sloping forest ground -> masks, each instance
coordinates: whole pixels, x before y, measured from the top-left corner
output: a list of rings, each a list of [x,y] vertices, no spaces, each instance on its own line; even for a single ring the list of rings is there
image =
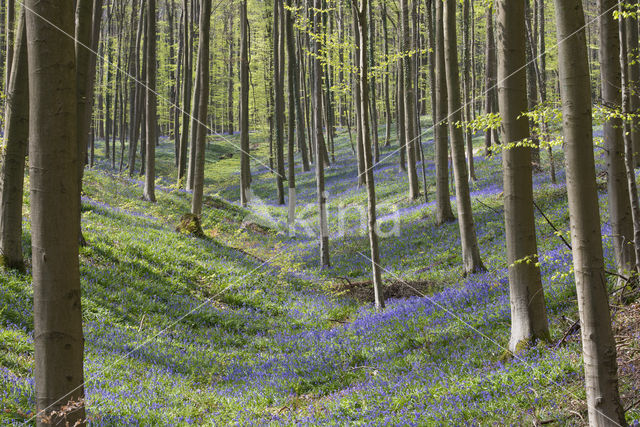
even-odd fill
[[[352,207],[341,221],[338,212],[348,205],[366,206],[366,192],[356,187],[356,167],[347,133],[339,133],[336,143],[336,160],[327,171],[331,234],[331,270],[319,270],[317,240],[305,234],[305,221],[300,221],[295,238],[279,232],[286,221],[286,207],[276,207],[274,178],[265,166],[253,161],[254,202],[250,213],[225,200],[238,200],[239,162],[237,150],[221,137],[212,137],[207,154],[206,198],[203,219],[206,237],[200,239],[176,233],[175,226],[190,206],[190,194],[176,188],[171,144],[164,138],[158,152],[158,204],[141,202],[142,182],[114,172],[106,160],[85,174],[82,226],[89,245],[81,250],[88,416],[93,425],[177,425],[186,424],[263,425],[267,424],[394,425],[528,424],[585,425],[586,415],[579,333],[567,334],[577,316],[570,252],[545,219],[536,212],[541,265],[553,342],[527,350],[514,358],[505,357],[510,317],[502,208],[500,154],[485,160],[477,138],[476,172],[479,179],[472,187],[473,206],[482,256],[489,272],[462,278],[458,223],[435,226],[433,202],[406,200],[407,178],[399,169],[394,147],[382,148],[383,161],[375,169],[382,229],[386,232],[380,243],[388,307],[379,314],[373,309],[367,234],[360,226],[358,209]],[[28,274],[0,273],[0,424],[32,423],[34,403],[32,317],[32,298]],[[612,297],[620,360],[621,392],[626,406],[631,406],[640,394],[640,304],[620,298],[618,291]],[[534,175],[536,203],[568,240],[568,215],[561,155],[556,152],[559,184],[549,184],[547,157],[543,151],[543,171]],[[298,216],[312,225],[316,215],[314,174],[298,170]],[[434,191],[433,146],[428,133],[423,140],[429,189]],[[608,235],[605,185],[600,185],[605,249],[610,268],[613,254]],[[30,252],[28,193],[25,193],[25,249]],[[639,405],[628,412],[628,421],[640,418]],[[257,157],[266,162],[266,144],[260,144]],[[602,171],[602,149],[595,152]],[[617,285],[612,278],[609,285],[613,293]]]

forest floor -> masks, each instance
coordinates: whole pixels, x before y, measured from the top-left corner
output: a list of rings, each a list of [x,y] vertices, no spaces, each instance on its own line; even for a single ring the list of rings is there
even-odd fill
[[[190,194],[176,187],[171,143],[164,138],[158,152],[157,204],[142,202],[142,179],[119,174],[103,159],[85,174],[82,225],[88,244],[81,252],[85,346],[85,371],[88,417],[92,425],[175,425],[188,424],[255,425],[325,424],[332,425],[585,425],[587,420],[579,333],[567,333],[578,316],[570,252],[557,234],[568,237],[568,213],[561,155],[557,153],[558,184],[550,184],[545,151],[541,171],[534,174],[535,200],[559,233],[536,211],[540,259],[552,341],[505,358],[510,318],[504,233],[500,154],[484,159],[477,137],[476,180],[472,185],[473,210],[486,272],[462,278],[458,223],[435,225],[433,147],[429,133],[423,139],[430,201],[407,199],[407,175],[399,170],[395,142],[382,150],[382,162],[374,169],[383,235],[380,242],[387,308],[377,313],[372,304],[368,239],[359,217],[366,204],[366,190],[357,187],[357,167],[345,132],[336,138],[335,160],[325,174],[329,200],[331,269],[319,269],[317,239],[307,233],[316,220],[314,172],[297,171],[298,221],[296,237],[286,235],[286,207],[276,205],[275,179],[266,166],[268,149],[260,143],[252,166],[254,200],[249,210],[239,208],[237,137],[212,137],[207,154],[206,198],[202,221],[206,238],[196,238],[177,233],[174,228],[190,207]],[[0,273],[0,424],[34,423],[32,292],[28,273]],[[621,299],[618,292],[611,298],[619,347],[621,392],[625,406],[636,405],[626,413],[629,421],[640,418],[640,312],[638,303]],[[601,195],[606,258],[611,269],[612,252],[604,191]],[[30,257],[28,189],[25,193],[24,247]],[[601,169],[602,150],[595,151]],[[263,138],[254,133],[252,143]]]

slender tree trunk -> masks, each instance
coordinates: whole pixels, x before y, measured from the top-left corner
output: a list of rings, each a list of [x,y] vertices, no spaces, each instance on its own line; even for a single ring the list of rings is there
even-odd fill
[[[284,186],[285,173],[284,170],[284,91],[283,84],[284,80],[283,71],[283,62],[281,45],[282,21],[280,12],[282,0],[274,0],[273,19],[273,52],[274,74],[273,74],[275,102],[274,119],[275,138],[276,160],[276,179],[278,204],[285,205]]]
[[[0,200],[1,215],[0,220],[0,264],[5,267],[21,271],[25,268],[22,251],[22,213],[25,161],[29,138],[29,81],[25,18],[23,10],[20,14],[15,47],[14,63],[8,68],[11,73],[7,90],[5,130],[5,138],[6,144],[3,151]]]
[[[448,103],[445,58],[443,16],[443,2],[436,0],[436,30],[435,69],[436,87],[435,92],[436,96],[435,131],[436,195],[436,220],[437,224],[443,224],[455,220],[451,207],[449,183],[449,154],[448,131]]]
[[[358,187],[366,184],[366,171],[363,140],[364,138],[362,126],[362,120],[356,120],[357,138],[357,149],[358,171]],[[355,75],[351,77],[354,97],[353,101],[355,105],[355,114],[357,118],[361,117],[362,113],[361,109],[363,105],[357,100],[361,99],[361,87],[356,76]],[[354,62],[358,61],[360,56],[361,45],[357,14],[353,13],[353,19],[354,53],[353,52]]]
[[[626,34],[625,38],[627,47],[628,58],[627,62],[628,66],[627,74],[628,78],[628,84],[630,91],[630,111],[635,112],[640,108],[640,63],[637,58],[640,53],[638,27],[638,16],[630,16],[625,19],[626,24]],[[633,147],[634,161],[634,167],[640,166],[640,118],[634,117],[631,124],[631,135]],[[626,0],[626,4],[632,6],[636,12],[640,6],[640,0]]]
[[[539,25],[538,43],[540,52],[539,59],[539,68],[538,72],[539,76],[539,84],[538,84],[540,103],[546,108],[547,96],[547,91],[546,86],[547,82],[546,71],[546,46],[545,7],[545,0],[536,0],[537,4],[538,19]],[[547,151],[549,156],[550,176],[551,181],[554,185],[556,182],[556,176],[552,144],[547,144]],[[548,125],[544,117],[540,124],[542,140],[548,143],[549,137]]]
[[[243,0],[240,5],[240,27],[241,29],[240,64],[241,88],[240,111],[241,153],[240,196],[242,206],[246,207],[249,201],[250,195],[250,183],[251,179],[250,168],[250,157],[249,153],[250,149],[249,138],[249,68],[248,45],[248,29],[247,6],[247,1]]]
[[[233,135],[234,129],[234,86],[235,78],[233,65],[234,63],[234,53],[233,18],[233,14],[229,14],[229,50],[228,69],[227,104],[228,108],[227,113],[227,132],[229,135]]]
[[[607,156],[609,215],[617,268],[619,274],[626,275],[628,271],[633,271],[635,267],[635,256],[632,243],[633,229],[628,185],[625,172],[622,122],[618,117],[606,121],[604,125],[604,138]],[[598,0],[600,20],[600,59],[602,82],[602,98],[606,106],[617,109],[621,107],[621,91],[620,42],[618,25],[613,15],[617,4],[616,0]]]
[[[487,9],[486,17],[487,25],[486,56],[485,86],[485,114],[495,113],[495,106],[494,97],[496,81],[496,73],[495,66],[496,62],[495,43],[493,20],[493,5],[491,4]],[[498,142],[492,139],[494,132],[488,128],[485,133],[485,155],[491,155],[491,146]]]
[[[550,340],[544,296],[539,266],[534,214],[531,152],[532,148],[528,146],[509,146],[529,138],[529,120],[523,115],[527,110],[526,65],[525,10],[523,2],[515,2],[507,0],[499,0],[497,4],[498,26],[498,90],[499,108],[502,119],[503,140],[508,146],[503,152],[503,171],[506,239],[509,276],[511,319],[511,336],[508,349],[514,353],[539,340],[546,342]]]
[[[359,11],[354,3],[353,8],[358,17],[360,38],[359,79],[361,90],[361,110],[362,114],[360,118],[362,122],[365,160],[368,203],[368,229],[373,276],[374,300],[376,308],[380,310],[384,308],[384,296],[382,290],[382,275],[380,263],[380,256],[378,243],[376,209],[376,198],[371,141],[369,129],[369,118],[367,113],[369,101],[368,61],[367,55],[368,39],[367,18],[368,0],[360,0]]]
[[[5,91],[9,88],[10,82],[12,63],[13,65],[14,43],[15,39],[14,35],[15,17],[15,0],[6,0],[5,21],[5,73]]]
[[[416,153],[414,140],[416,139],[415,118],[415,103],[413,82],[414,70],[413,61],[409,54],[412,49],[409,20],[409,0],[400,0],[401,24],[401,51],[404,56],[402,60],[403,64],[404,78],[403,84],[405,92],[404,96],[405,110],[406,142],[405,140],[407,156],[407,168],[409,180],[409,197],[413,200],[417,199],[419,195],[419,187],[416,166]]]
[[[156,82],[156,0],[147,0],[147,33],[146,48],[147,70],[146,111],[146,140],[144,198],[146,201],[155,202],[155,157],[157,126]]]
[[[573,260],[581,328],[589,423],[593,426],[627,425],[618,390],[616,347],[612,331],[604,267],[598,198],[595,173],[592,126],[590,78],[586,45],[584,13],[581,0],[555,0],[556,17],[559,52],[558,63],[563,114],[564,144],[567,190],[569,203]]]
[[[534,32],[534,12],[531,6],[531,0],[525,0],[525,18],[524,27],[525,31],[526,61],[526,76],[526,80],[528,107],[528,111],[534,111],[538,104],[538,94],[536,70],[537,58],[537,42]],[[530,132],[530,139],[532,147],[531,154],[531,160],[535,170],[541,170],[540,159],[540,144],[538,132],[535,126],[535,121],[529,118]]]
[[[293,23],[294,19],[289,9],[286,14],[287,36],[287,47],[290,65],[288,78],[292,80],[293,85],[292,89],[293,91],[289,96],[293,99],[296,121],[296,136],[298,148],[301,153],[303,170],[306,172],[310,170],[309,158],[306,139],[305,122],[305,118],[301,100],[300,79],[300,75],[298,71],[298,66],[303,60],[298,58],[295,40],[295,35],[293,27]],[[289,0],[289,6],[294,7],[290,0]]]
[[[319,235],[320,243],[320,263],[323,268],[328,268],[330,265],[329,250],[329,240],[327,210],[327,196],[325,192],[324,173],[324,163],[320,154],[324,143],[324,138],[322,126],[322,68],[319,56],[321,52],[321,48],[320,41],[316,38],[313,42],[313,54],[314,71],[313,75],[314,93],[314,120],[316,155],[316,174],[317,192],[319,215],[318,221],[320,231]],[[321,0],[315,0],[315,11],[313,11],[313,26],[315,34],[319,34],[321,30],[319,12],[321,8]]]
[[[465,274],[470,274],[486,270],[481,260],[479,250],[472,211],[467,170],[464,151],[464,140],[463,131],[455,124],[461,121],[461,111],[460,88],[457,51],[456,22],[456,0],[445,0],[445,4],[443,20],[444,26],[444,51],[447,81],[449,121],[449,131],[451,138],[452,161],[456,187],[456,200]]]
[[[388,30],[387,15],[387,7],[386,2],[381,2],[382,12],[383,35],[384,53],[385,66],[384,85],[385,118],[386,125],[385,128],[385,142],[384,146],[387,147],[391,145],[391,134],[392,118],[390,96],[390,76],[389,78],[390,71],[388,62],[389,62]]]
[[[184,46],[183,67],[184,71],[182,95],[182,130],[180,140],[179,158],[178,167],[178,182],[184,181],[187,168],[188,155],[187,157],[189,138],[189,113],[191,105],[192,75],[193,70],[192,65],[193,46],[192,37],[192,28],[189,13],[188,0],[183,0],[184,36]]]
[[[404,73],[401,59],[397,60],[396,97],[397,117],[396,126],[397,140],[398,142],[400,155],[399,158],[401,171],[405,172],[407,171],[406,158],[406,147],[405,143],[406,139],[406,129],[405,122],[406,118],[404,105],[404,87],[403,83],[404,79]]]
[[[622,104],[622,109],[624,124],[623,131],[625,154],[625,166],[627,177],[632,214],[634,237],[634,246],[636,264],[633,273],[640,274],[640,203],[638,199],[638,191],[635,177],[633,140],[631,130],[632,120],[627,118],[632,114],[631,105],[631,91],[628,74],[629,66],[629,58],[627,48],[627,44],[623,42],[621,46],[620,58],[621,64]],[[627,27],[631,25],[637,25],[637,22],[630,21],[626,19],[619,20],[620,39],[624,41],[627,40]],[[621,16],[624,10],[622,4],[618,4],[619,10]]]
[[[463,72],[464,94],[464,105],[465,121],[469,123],[472,119],[471,109],[472,99],[471,88],[472,84],[471,79],[472,78],[471,69],[472,65],[471,60],[471,53],[472,43],[470,37],[470,28],[471,24],[470,9],[470,0],[463,0],[463,49],[464,57],[463,64],[464,68]],[[465,128],[465,140],[469,177],[469,181],[476,181],[474,164],[473,143],[473,133],[469,128]]]
[[[380,153],[378,129],[378,111],[376,99],[376,80],[372,75],[368,84],[370,92],[369,96],[370,100],[369,106],[372,132],[372,141],[374,152],[374,162],[377,164],[380,160]],[[369,38],[370,42],[368,47],[369,57],[369,69],[373,69],[376,65],[375,56],[375,22],[373,18],[372,8],[368,6],[364,8],[368,10]]]
[[[72,2],[61,2],[57,0],[27,0],[26,29],[28,49],[30,123],[29,163],[30,167],[31,201],[32,270],[34,309],[34,364],[37,424],[43,425],[42,416],[51,414],[70,401],[81,402],[84,396],[83,381],[83,341],[78,241],[79,219],[78,186],[77,97],[74,42],[67,34],[74,34],[74,6]],[[66,421],[71,425],[85,420],[84,404],[80,408],[66,415]],[[63,420],[54,416],[54,424],[62,424]]]
[[[205,157],[207,130],[206,122],[209,93],[210,78],[209,61],[209,52],[211,9],[211,0],[200,0],[200,16],[199,20],[200,38],[198,54],[198,76],[200,93],[198,107],[198,120],[195,159],[194,179],[192,203],[192,214],[196,216],[200,216],[202,211],[202,207],[204,188]]]
[[[288,89],[289,93],[288,102],[288,161],[288,222],[290,233],[295,222],[296,196],[295,165],[295,158],[296,118],[298,118],[298,123],[302,122],[299,114],[302,110],[297,110],[295,100],[298,96],[296,88],[297,65],[293,27],[293,20],[290,9],[287,9],[284,15],[285,34],[286,38],[288,59]],[[297,134],[298,138],[304,138],[304,134],[299,129]],[[288,7],[293,7],[292,1],[288,0]]]

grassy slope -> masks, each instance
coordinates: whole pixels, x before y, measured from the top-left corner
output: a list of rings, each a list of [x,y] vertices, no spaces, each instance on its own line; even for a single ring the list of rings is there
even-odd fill
[[[238,158],[219,160],[220,156],[235,150],[217,137],[209,149],[206,183],[209,195],[202,224],[210,238],[199,240],[175,233],[174,226],[189,207],[189,194],[174,188],[170,146],[165,141],[159,150],[158,204],[141,202],[142,183],[111,173],[105,163],[86,173],[83,224],[89,246],[81,251],[81,259],[86,346],[86,372],[90,419],[97,425],[150,424],[330,424],[521,424],[553,419],[562,424],[582,424],[585,413],[579,341],[572,339],[562,348],[537,347],[506,363],[500,360],[509,336],[509,312],[502,216],[500,159],[476,158],[478,181],[473,187],[474,211],[484,260],[490,272],[461,279],[457,223],[435,227],[432,203],[406,201],[406,177],[397,168],[394,154],[375,168],[381,216],[389,228],[398,211],[399,235],[382,238],[381,250],[386,279],[429,282],[429,297],[390,300],[386,312],[376,314],[370,305],[334,292],[344,276],[352,281],[368,279],[367,240],[353,208],[344,220],[348,231],[341,234],[339,206],[366,204],[365,193],[355,187],[355,167],[346,135],[339,135],[335,163],[327,172],[330,212],[332,268],[324,272],[318,269],[316,241],[304,235],[301,221],[296,238],[239,226],[248,213],[212,197],[238,200]],[[0,288],[0,423],[19,423],[31,418],[33,403],[30,275],[1,274]],[[546,294],[553,338],[560,338],[576,314],[570,255],[542,218],[538,218],[538,233]],[[544,174],[536,175],[536,201],[562,230],[568,229],[564,185],[551,185]],[[270,215],[277,224],[285,222],[286,209],[274,205],[274,180],[264,165],[254,161],[255,212]],[[314,174],[298,172],[299,205],[297,216],[312,223],[315,216]],[[630,397],[639,392],[629,373],[622,370],[623,394]],[[428,179],[433,190],[433,164],[427,161]],[[431,160],[434,146],[425,140],[426,157]],[[384,148],[383,159],[395,149]],[[638,418],[639,411],[629,413],[629,419]],[[252,214],[246,218],[258,221],[260,215]],[[256,157],[265,159],[264,147]],[[24,237],[28,248],[28,228]]]

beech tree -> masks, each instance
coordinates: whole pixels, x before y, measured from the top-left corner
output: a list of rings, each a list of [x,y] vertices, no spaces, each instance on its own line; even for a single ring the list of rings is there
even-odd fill
[[[29,95],[27,45],[24,12],[21,12],[15,44],[16,53],[13,57],[13,63],[9,70],[11,74],[9,81],[6,105],[5,137],[6,145],[3,152],[1,176],[2,188],[0,195],[0,248],[1,264],[5,267],[24,271],[24,264],[22,250],[22,207],[24,184],[25,157],[28,148],[29,132]]]
[[[199,22],[200,34],[200,38],[198,54],[198,83],[196,86],[200,92],[198,98],[198,113],[195,157],[193,194],[192,201],[192,215],[201,216],[204,187],[205,158],[206,142],[208,127],[206,123],[207,111],[209,100],[209,84],[210,80],[209,63],[209,51],[211,8],[211,0],[200,0],[200,17]]]
[[[562,103],[564,143],[567,189],[570,214],[572,251],[581,328],[589,423],[594,426],[627,425],[618,390],[616,347],[611,328],[611,321],[605,277],[599,209],[594,163],[591,97],[584,14],[581,0],[555,0],[557,34],[559,50],[559,72]]]
[[[450,198],[449,177],[448,107],[447,86],[444,47],[443,1],[436,1],[435,26],[436,30],[435,39],[435,62],[434,66],[435,72],[435,122],[434,126],[436,177],[436,223],[441,224],[455,220],[452,210]]]
[[[38,424],[42,425],[42,416],[50,414],[69,401],[80,402],[84,396],[83,383],[83,342],[78,240],[79,224],[78,174],[78,159],[76,62],[74,40],[67,35],[74,33],[74,3],[55,0],[26,0],[26,27],[29,75],[29,153],[31,196],[32,271],[34,308],[34,341],[36,410],[38,417]],[[66,420],[71,424],[86,419],[82,403],[78,409],[66,415]],[[61,419],[54,417],[54,424],[62,423]]]
[[[364,156],[365,160],[368,208],[368,228],[371,258],[373,277],[373,282],[375,305],[377,309],[384,309],[384,297],[382,293],[382,280],[377,230],[376,203],[376,198],[371,141],[369,118],[369,82],[368,78],[369,74],[367,48],[369,43],[367,23],[367,14],[369,5],[367,0],[360,0],[359,5],[354,2],[353,9],[359,24],[359,35],[360,47],[359,68],[358,72],[361,98],[361,115],[359,119],[362,123],[363,134]]]
[[[605,121],[603,128],[607,166],[607,176],[608,210],[615,256],[618,273],[625,276],[635,268],[635,255],[632,242],[633,230],[629,193],[624,164],[624,151],[622,122],[619,117],[614,116]],[[620,42],[618,24],[614,17],[614,13],[617,9],[617,0],[598,0],[600,43],[599,56],[600,60],[602,100],[605,107],[620,110],[621,104],[621,90]]]
[[[533,206],[533,192],[530,138],[528,118],[523,114],[527,111],[525,20],[525,6],[523,1],[499,0],[497,4],[498,40],[498,93],[499,109],[502,120],[503,143],[506,144],[503,154],[503,167],[505,226],[509,275],[511,318],[511,336],[509,344],[510,351],[515,352],[539,340],[546,341],[550,340],[544,297],[538,260],[538,254]]]
[[[155,203],[156,199],[155,194],[155,153],[157,134],[157,106],[156,81],[156,0],[148,0],[147,5],[147,23],[146,54],[146,142],[144,196],[145,200]]]
[[[412,46],[411,39],[411,30],[409,22],[409,0],[400,0],[401,25],[399,25],[401,32],[401,47],[403,56],[402,60],[403,72],[404,100],[400,99],[399,102],[404,102],[405,120],[405,139],[404,144],[406,148],[407,160],[407,169],[409,180],[409,197],[414,200],[418,198],[419,194],[419,186],[416,165],[416,146],[415,142],[417,135],[415,127],[416,123],[416,115],[414,91],[414,64],[411,55]]]
[[[250,149],[249,140],[249,66],[248,47],[247,1],[243,0],[240,5],[241,50],[240,54],[241,94],[240,104],[241,160],[240,189],[240,199],[242,206],[247,206],[249,199],[251,175],[250,168],[250,157],[249,153]]]
[[[456,200],[463,258],[464,274],[470,274],[486,270],[480,256],[472,210],[467,169],[465,155],[465,146],[463,130],[456,124],[462,122],[460,90],[460,82],[457,53],[456,18],[456,0],[444,0],[443,28],[444,32],[444,50],[446,74],[447,80],[449,132],[451,136],[451,149],[456,191]]]

